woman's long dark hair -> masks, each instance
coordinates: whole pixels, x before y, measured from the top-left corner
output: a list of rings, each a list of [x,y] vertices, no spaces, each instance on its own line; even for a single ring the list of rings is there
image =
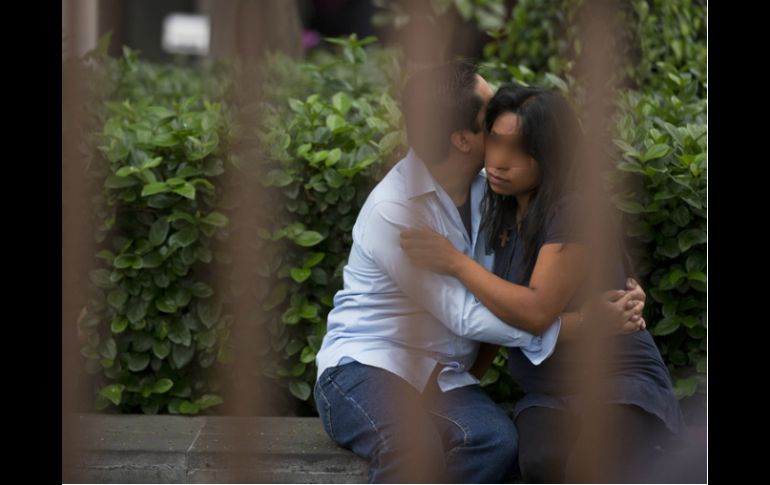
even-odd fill
[[[567,100],[556,91],[534,87],[526,87],[515,84],[506,84],[501,87],[490,101],[486,111],[485,128],[489,134],[497,118],[506,113],[514,113],[520,118],[522,149],[538,163],[540,173],[538,185],[531,197],[522,221],[519,239],[523,244],[524,256],[529,265],[528,272],[533,269],[541,235],[558,202],[568,194],[574,193],[579,173],[575,168],[578,146],[582,141],[582,134],[577,116]],[[488,230],[488,248],[495,248],[496,240],[503,231],[513,226],[516,219],[517,201],[515,196],[498,195],[487,186],[482,208],[482,229]]]

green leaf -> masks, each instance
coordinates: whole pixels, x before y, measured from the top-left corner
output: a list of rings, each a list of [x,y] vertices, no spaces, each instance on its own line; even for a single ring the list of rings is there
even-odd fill
[[[167,292],[168,295],[173,301],[177,307],[181,308],[187,305],[190,301],[192,297],[192,293],[189,289],[181,287],[176,287]]]
[[[464,20],[468,20],[472,17],[473,13],[474,6],[472,5],[471,0],[454,0],[455,6],[460,14]]]
[[[191,286],[191,290],[192,294],[197,298],[205,298],[209,297],[213,295],[213,289],[207,284],[203,282],[197,282]]]
[[[140,170],[136,167],[132,166],[125,166],[123,167],[122,167],[116,171],[116,175],[120,177],[126,177],[130,175],[138,172]]]
[[[568,91],[568,87],[565,81],[557,76],[551,73],[545,73],[545,77],[552,85],[558,89],[563,93],[565,93]]]
[[[169,239],[169,245],[179,247],[186,247],[190,245],[198,239],[198,232],[196,228],[186,228],[181,230],[174,233]]]
[[[145,353],[141,353],[139,354],[130,354],[127,365],[129,369],[134,372],[138,372],[143,370],[149,365],[150,359],[150,355]]]
[[[308,346],[303,348],[300,358],[300,361],[304,363],[309,363],[314,361],[316,356],[316,352],[310,347]]]
[[[683,231],[679,234],[677,239],[679,248],[682,252],[689,250],[693,246],[706,243],[706,235],[705,231],[700,230],[696,229],[692,229]]]
[[[615,145],[619,147],[626,154],[633,158],[640,159],[640,155],[639,151],[625,141],[618,139],[614,140]]]
[[[153,337],[149,334],[145,332],[135,333],[133,339],[132,346],[134,351],[139,352],[146,352],[151,350],[154,341]]]
[[[155,268],[161,265],[163,261],[163,258],[158,251],[154,251],[142,257],[142,268]]]
[[[692,271],[687,274],[687,278],[692,281],[699,281],[703,283],[707,283],[707,278],[706,274],[700,271]]]
[[[103,347],[101,351],[102,356],[107,359],[115,359],[117,355],[117,349],[115,340],[111,337],[104,341]]]
[[[329,169],[324,172],[324,178],[330,187],[334,189],[338,189],[344,185],[346,180],[343,175],[339,172],[333,169]]]
[[[320,252],[316,252],[308,256],[304,262],[303,267],[308,269],[313,267],[322,261],[327,253]]]
[[[379,144],[381,152],[388,154],[400,145],[401,141],[401,132],[391,132],[386,135],[381,139]]]
[[[647,150],[642,158],[642,161],[645,162],[661,158],[667,155],[671,150],[670,146],[663,144],[656,144],[651,147]]]
[[[497,369],[490,367],[482,377],[480,384],[481,387],[485,387],[489,385],[493,384],[499,380],[499,372]]]
[[[267,173],[265,183],[269,186],[283,187],[289,185],[293,180],[292,175],[283,170],[275,169]]]
[[[268,311],[274,308],[283,302],[286,298],[288,289],[286,284],[282,283],[273,287],[270,292],[268,296],[263,304],[263,310]]]
[[[106,179],[104,184],[106,188],[113,189],[120,189],[136,185],[140,182],[137,179],[129,177],[121,177],[117,175],[109,175]]]
[[[122,384],[111,384],[101,389],[99,392],[100,395],[106,398],[110,401],[115,405],[119,405],[122,399],[122,393],[126,386]]]
[[[332,166],[338,162],[341,158],[342,152],[339,148],[334,148],[329,152],[324,164],[328,167]]]
[[[304,111],[304,103],[298,100],[293,98],[289,98],[288,101],[290,108],[294,111],[298,113],[303,113]]]
[[[346,93],[342,92],[337,92],[332,98],[332,103],[334,107],[341,115],[345,115],[351,107],[351,101],[349,97]]]
[[[173,133],[158,133],[151,138],[150,143],[156,146],[163,147],[173,147],[179,143],[178,139],[175,137]]]
[[[687,226],[691,219],[690,212],[684,205],[679,205],[671,214],[671,218],[674,223],[681,227]]]
[[[698,384],[697,376],[693,376],[685,379],[676,379],[674,385],[674,391],[677,399],[681,399],[685,397],[691,396],[695,394],[697,390]]]
[[[112,31],[109,31],[100,37],[94,50],[87,53],[96,56],[105,56],[107,55],[112,36]]]
[[[294,241],[301,246],[305,247],[309,247],[314,246],[321,242],[325,238],[321,234],[315,231],[303,231]]]
[[[123,306],[127,300],[129,296],[127,292],[120,288],[119,288],[110,292],[107,297],[107,300],[110,305],[115,308],[119,308]]]
[[[326,125],[332,133],[337,133],[344,130],[347,126],[347,124],[343,118],[335,114],[331,114],[326,117]]]
[[[174,192],[188,199],[194,200],[196,195],[196,190],[193,185],[189,183],[185,183],[185,184],[181,186],[174,189],[173,192]]]
[[[165,182],[158,182],[154,183],[151,183],[144,186],[141,195],[145,197],[153,195],[160,193],[166,192],[170,189]]]
[[[114,285],[110,278],[110,271],[104,268],[100,268],[92,271],[89,273],[89,277],[92,283],[98,287],[104,289],[108,289],[113,287]]]
[[[219,321],[221,313],[222,307],[220,303],[215,304],[209,301],[198,301],[197,306],[197,311],[199,319],[207,328],[211,328]]]
[[[671,239],[667,239],[656,249],[660,254],[668,258],[673,258],[679,255],[681,252],[677,243],[678,242]]]
[[[169,230],[169,222],[166,217],[161,217],[155,221],[150,228],[149,235],[149,239],[150,243],[154,246],[158,246],[164,242],[168,234]]]
[[[311,389],[309,384],[303,381],[299,381],[295,380],[290,383],[289,386],[290,391],[294,396],[303,401],[305,401],[309,398],[311,393]]]
[[[621,211],[632,214],[636,214],[644,212],[644,206],[637,202],[623,199],[615,199],[615,204]]]
[[[218,212],[212,212],[205,217],[201,219],[201,222],[207,224],[218,227],[223,227],[227,225],[229,221],[227,217],[223,214]]]
[[[183,346],[178,344],[174,344],[172,351],[172,361],[176,367],[176,368],[181,369],[191,361],[194,355],[195,351],[194,347],[190,346]]]
[[[129,323],[128,319],[122,316],[117,316],[112,320],[111,325],[111,331],[116,334],[122,333],[127,327]]]
[[[155,306],[159,311],[170,314],[177,312],[177,307],[176,303],[170,298],[165,296],[155,300]]]
[[[301,340],[297,339],[293,339],[286,345],[285,349],[286,355],[289,356],[293,355],[303,349],[305,345]]]
[[[120,269],[124,269],[134,267],[138,265],[141,267],[141,259],[137,255],[129,254],[122,254],[115,258],[113,262],[114,267]]]
[[[129,321],[133,324],[135,324],[142,320],[145,317],[147,308],[147,303],[141,301],[136,303],[129,306],[126,315]]]
[[[672,288],[678,285],[681,280],[687,276],[687,273],[679,269],[671,271],[668,275],[668,279],[670,284]]]
[[[315,152],[312,157],[312,161],[315,165],[316,164],[327,159],[329,155],[329,151],[327,150],[320,150],[316,152]]]
[[[318,313],[318,309],[315,305],[311,304],[305,304],[299,312],[299,316],[304,319],[312,319],[317,317]]]
[[[312,269],[302,268],[290,268],[290,275],[296,282],[301,283],[308,279],[312,273]]]
[[[150,160],[149,160],[143,164],[142,163],[142,168],[145,169],[149,169],[157,167],[160,165],[163,159],[162,157],[156,157]]]
[[[223,398],[217,395],[213,394],[206,394],[195,400],[195,404],[198,405],[200,410],[206,409],[210,407],[224,403]]]
[[[167,341],[159,342],[157,341],[153,343],[153,352],[156,357],[161,360],[166,358],[169,354],[171,350],[171,343]]]
[[[172,388],[174,384],[172,380],[167,378],[160,378],[154,385],[152,391],[153,393],[160,394],[166,393],[168,391]]]
[[[216,176],[222,174],[224,171],[223,164],[222,160],[215,158],[209,158],[203,161],[203,174],[210,177]]]
[[[185,347],[189,346],[192,340],[191,330],[185,325],[179,322],[175,322],[169,329],[168,338],[173,343],[185,346]]]
[[[178,220],[183,220],[192,224],[196,224],[197,222],[195,218],[190,214],[186,212],[174,211],[167,219],[169,223]]]
[[[182,414],[197,414],[200,410],[199,405],[193,403],[185,399],[179,406],[179,412]]]
[[[675,316],[663,318],[652,330],[652,334],[655,336],[661,336],[668,335],[674,332],[679,328],[680,324],[679,320]]]
[[[290,307],[282,314],[282,322],[288,325],[294,325],[298,323],[301,319],[298,310],[294,307]]]

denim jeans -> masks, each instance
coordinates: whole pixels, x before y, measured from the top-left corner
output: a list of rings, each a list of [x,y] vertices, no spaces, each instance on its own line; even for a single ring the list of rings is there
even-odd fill
[[[434,377],[422,394],[397,375],[385,370],[355,362],[325,369],[315,384],[314,395],[325,432],[339,445],[369,461],[368,483],[433,482],[479,483],[498,483],[508,481],[517,468],[518,434],[511,420],[477,384],[442,392],[438,388]]]

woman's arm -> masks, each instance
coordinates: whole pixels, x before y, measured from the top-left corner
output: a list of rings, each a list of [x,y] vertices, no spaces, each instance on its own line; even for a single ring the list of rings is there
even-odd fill
[[[488,271],[476,261],[457,250],[448,239],[431,230],[419,229],[402,232],[401,245],[415,265],[438,272],[455,276],[491,311],[502,320],[535,335],[540,335],[546,331],[561,312],[575,292],[583,274],[582,262],[584,250],[577,244],[546,244],[541,249],[528,287],[511,283]]]
[[[585,273],[584,248],[578,244],[546,244],[540,250],[528,287],[511,283],[488,271],[476,261],[457,250],[446,238],[430,230],[420,229],[404,231],[401,236],[401,246],[407,253],[413,263],[436,272],[447,274],[457,277],[485,306],[502,320],[532,334],[539,335],[546,331],[563,310],[581,282]],[[631,292],[620,290],[605,293],[585,307],[591,311],[591,318],[602,317],[604,321],[612,322],[616,328],[624,332],[638,330],[640,323],[630,321],[633,315],[642,311],[644,301],[638,302],[641,287]],[[561,339],[568,339],[579,333],[580,321],[587,316],[580,313],[562,316]]]
[[[511,283],[489,271],[471,258],[455,250],[457,259],[452,272],[484,305],[503,320],[530,330],[535,334],[542,334],[560,314],[576,291],[584,273],[582,266],[583,248],[576,244],[546,244],[540,250],[528,287]]]

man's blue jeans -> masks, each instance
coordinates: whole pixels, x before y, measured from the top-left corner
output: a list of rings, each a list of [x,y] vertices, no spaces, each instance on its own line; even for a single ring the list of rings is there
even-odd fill
[[[435,373],[425,392],[421,394],[399,376],[385,370],[355,362],[325,369],[315,384],[314,395],[325,431],[336,443],[369,461],[368,479],[370,483],[427,482],[498,483],[508,481],[516,468],[518,449],[518,434],[511,420],[478,385],[467,386],[442,393],[435,382]]]

